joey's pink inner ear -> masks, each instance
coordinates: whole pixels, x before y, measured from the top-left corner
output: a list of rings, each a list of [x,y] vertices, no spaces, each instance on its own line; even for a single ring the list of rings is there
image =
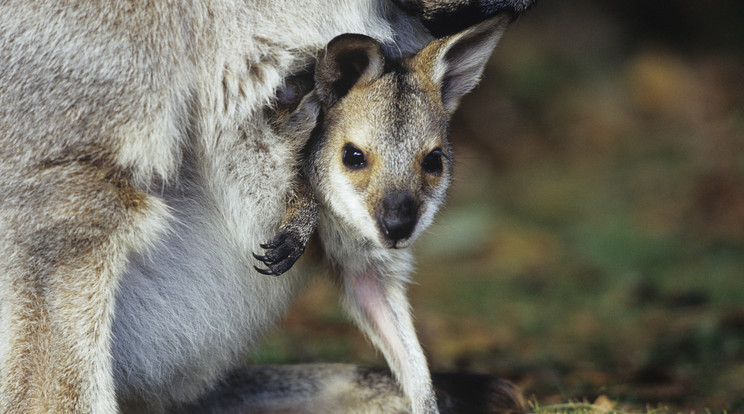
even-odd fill
[[[315,77],[316,88],[321,102],[327,107],[332,106],[347,94],[350,89],[359,82],[370,82],[381,75],[384,67],[384,56],[380,43],[368,36],[357,34],[343,34],[331,40],[319,58],[316,68]]]

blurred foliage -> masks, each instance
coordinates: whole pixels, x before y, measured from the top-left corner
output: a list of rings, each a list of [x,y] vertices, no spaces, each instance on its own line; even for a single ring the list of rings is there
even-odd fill
[[[639,407],[663,405],[671,410],[744,412],[744,98],[744,1],[542,1],[506,33],[479,88],[465,100],[454,121],[453,139],[458,160],[451,198],[430,232],[416,246],[420,266],[411,292],[420,334],[434,369],[488,372],[514,381],[533,399],[545,404],[607,396],[613,400]],[[341,315],[333,289],[319,282],[302,297],[281,332],[269,338],[257,358],[266,361],[328,360],[383,364],[367,342]]]

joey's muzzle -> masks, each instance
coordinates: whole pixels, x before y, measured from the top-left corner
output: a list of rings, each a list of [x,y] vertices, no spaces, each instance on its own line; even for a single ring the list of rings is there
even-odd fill
[[[396,247],[399,241],[410,238],[416,226],[418,220],[419,204],[410,192],[404,191],[396,191],[387,194],[383,199],[379,208],[377,216],[378,224],[382,234],[387,240],[391,242],[391,247]]]

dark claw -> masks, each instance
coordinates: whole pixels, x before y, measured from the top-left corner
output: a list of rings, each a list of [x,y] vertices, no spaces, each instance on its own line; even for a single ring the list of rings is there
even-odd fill
[[[268,265],[269,264],[277,263],[275,262],[277,261],[270,258],[267,256],[260,256],[255,253],[252,253],[253,257],[258,260]],[[264,246],[262,243],[261,247],[263,248],[267,248],[262,246]]]
[[[260,274],[279,276],[289,270],[304,251],[305,245],[295,234],[283,229],[272,241],[259,245],[268,251],[264,255],[252,254],[255,259],[261,261],[268,269],[262,269],[254,266]]]
[[[272,270],[268,269],[262,269],[256,266],[254,266],[254,269],[258,272],[265,275],[276,275]]]
[[[270,241],[272,242],[264,243],[260,244],[260,247],[264,249],[272,249],[277,247],[278,246],[278,242],[276,241]]]
[[[260,244],[260,247],[264,249],[274,249],[287,242],[287,238],[289,234],[288,232],[282,231],[272,240],[266,243]]]

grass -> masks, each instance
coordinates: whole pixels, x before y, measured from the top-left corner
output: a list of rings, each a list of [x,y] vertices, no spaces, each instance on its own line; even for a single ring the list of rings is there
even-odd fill
[[[534,401],[529,402],[529,408],[533,414],[673,414],[694,414],[696,411],[675,411],[671,410],[667,407],[659,407],[655,408],[649,407],[642,409],[626,407],[622,407],[622,405],[612,401],[602,394],[594,403],[584,402],[569,402],[557,404],[546,405],[542,405]],[[703,410],[702,413],[712,414],[715,412],[708,410]],[[726,410],[718,412],[721,414],[728,414]]]
[[[621,409],[589,403],[568,402],[567,403],[548,405],[543,406],[535,403],[531,408],[533,413],[538,414],[664,414],[671,413],[666,408],[650,409],[641,410],[635,409]]]

